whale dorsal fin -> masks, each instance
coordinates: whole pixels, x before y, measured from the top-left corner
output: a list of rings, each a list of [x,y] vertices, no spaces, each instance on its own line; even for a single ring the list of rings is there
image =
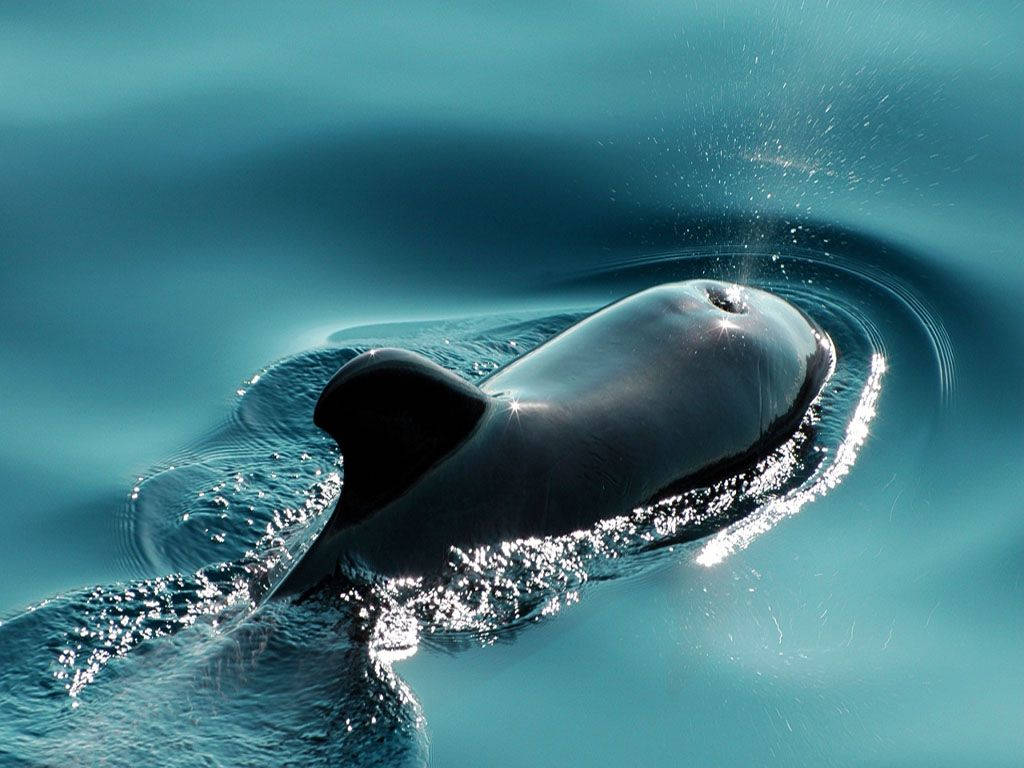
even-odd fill
[[[361,354],[344,365],[324,388],[314,410],[314,423],[335,438],[344,457],[344,482],[342,496],[329,526],[336,528],[357,522],[378,508],[396,498],[429,469],[463,442],[473,430],[486,408],[487,398],[479,389],[421,355],[400,349],[381,349]]]

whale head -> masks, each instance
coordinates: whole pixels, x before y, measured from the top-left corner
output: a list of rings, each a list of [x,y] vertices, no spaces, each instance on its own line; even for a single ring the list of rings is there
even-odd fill
[[[788,387],[775,385],[771,380],[784,378],[816,393],[834,368],[836,352],[831,339],[818,323],[795,305],[774,293],[751,287],[719,280],[691,280],[658,286],[640,294],[650,293],[651,311],[672,327],[672,338],[678,341],[681,355],[705,357],[712,362],[715,371],[738,376],[756,374],[765,385],[765,390],[785,392]],[[806,403],[806,397],[791,397],[796,403]]]

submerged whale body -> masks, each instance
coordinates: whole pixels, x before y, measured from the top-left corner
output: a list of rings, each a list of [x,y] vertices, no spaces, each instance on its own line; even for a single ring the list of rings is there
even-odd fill
[[[424,575],[445,565],[451,545],[466,548],[523,537],[564,534],[626,512],[667,493],[704,485],[757,461],[793,434],[834,366],[834,349],[826,334],[800,310],[771,293],[717,281],[694,280],[655,286],[606,306],[503,368],[476,386],[417,354],[399,349],[373,350],[355,358],[342,367],[324,389],[314,411],[314,423],[336,439],[344,458],[344,485],[337,507],[318,538],[279,590],[285,594],[308,589],[343,564],[387,576]]]

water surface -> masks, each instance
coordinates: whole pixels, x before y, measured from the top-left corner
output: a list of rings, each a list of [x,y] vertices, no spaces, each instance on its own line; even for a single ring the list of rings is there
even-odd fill
[[[796,3],[535,5],[192,7],[153,5],[98,9],[63,3],[2,11],[0,281],[0,476],[4,489],[0,547],[0,762],[17,764],[597,764],[1011,765],[1020,760],[1024,709],[1021,426],[1024,161],[1018,141],[1024,107],[1019,3]],[[799,463],[724,534],[675,545],[663,521],[691,522],[682,503],[666,517],[635,520],[530,559],[457,565],[445,592],[340,585],[330,601],[254,606],[318,527],[341,482],[336,454],[307,418],[319,386],[355,349],[392,342],[423,350],[471,379],[481,377],[594,307],[656,282],[710,275],[778,290],[822,321],[837,340],[841,363],[806,446],[840,448],[865,393],[875,396],[855,458],[832,486],[802,498],[829,465]]]

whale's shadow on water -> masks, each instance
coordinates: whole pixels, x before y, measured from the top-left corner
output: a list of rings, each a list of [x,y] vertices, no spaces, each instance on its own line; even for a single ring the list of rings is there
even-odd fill
[[[0,751],[14,763],[64,762],[69,755],[114,765],[148,762],[157,748],[167,765],[192,765],[204,755],[228,753],[242,762],[324,764],[393,765],[423,761],[424,715],[391,665],[423,645],[455,652],[466,646],[508,641],[575,602],[599,581],[636,575],[684,557],[723,557],[754,540],[744,521],[759,515],[764,530],[825,491],[814,484],[839,481],[857,454],[839,459],[867,392],[872,416],[890,331],[924,340],[914,371],[931,370],[938,404],[951,390],[955,366],[925,297],[945,294],[918,285],[917,256],[877,239],[827,226],[735,218],[712,226],[674,216],[648,229],[653,252],[646,257],[612,259],[598,268],[565,276],[558,294],[587,296],[588,307],[426,323],[368,326],[334,333],[327,346],[270,366],[241,384],[238,405],[227,421],[156,469],[133,489],[122,516],[124,558],[138,574],[138,581],[55,598],[0,625],[0,697],[23,736]],[[264,600],[330,513],[340,480],[339,456],[329,440],[312,426],[309,415],[320,389],[339,366],[362,350],[385,344],[411,348],[476,381],[578,320],[604,291],[618,296],[649,284],[700,276],[744,281],[781,293],[815,317],[832,337],[839,352],[839,367],[795,438],[745,477],[670,499],[570,536],[519,542],[477,552],[454,552],[449,569],[434,582],[383,583],[366,574],[342,574],[304,600]]]

